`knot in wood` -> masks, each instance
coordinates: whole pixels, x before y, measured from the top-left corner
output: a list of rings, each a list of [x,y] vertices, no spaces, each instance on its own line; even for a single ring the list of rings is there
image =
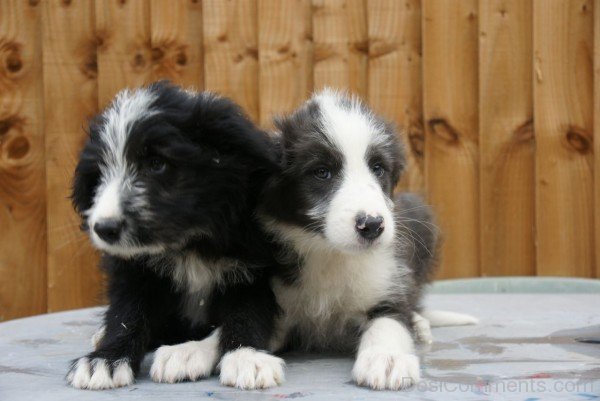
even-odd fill
[[[566,139],[568,144],[570,148],[576,151],[581,154],[586,154],[591,152],[592,144],[592,139],[590,134],[585,130],[581,128],[577,127],[570,127],[566,134]]]
[[[433,134],[443,140],[449,144],[458,144],[460,140],[460,137],[458,133],[445,119],[441,118],[437,118],[429,120],[428,124]]]

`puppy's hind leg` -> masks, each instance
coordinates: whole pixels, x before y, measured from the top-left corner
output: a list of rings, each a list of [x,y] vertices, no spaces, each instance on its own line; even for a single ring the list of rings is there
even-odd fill
[[[433,342],[433,338],[431,330],[430,322],[421,315],[413,311],[412,316],[412,322],[416,337],[418,341],[424,344],[430,344]]]

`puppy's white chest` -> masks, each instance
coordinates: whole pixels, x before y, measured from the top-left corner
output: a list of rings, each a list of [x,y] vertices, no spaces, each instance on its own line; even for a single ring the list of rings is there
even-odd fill
[[[224,270],[222,263],[216,262],[208,262],[195,255],[191,254],[178,257],[175,261],[172,273],[172,277],[175,283],[182,289],[190,293],[197,292],[209,292],[215,283],[219,281],[221,275]]]
[[[306,256],[298,281],[291,285],[286,285],[276,280],[274,287],[278,302],[285,312],[284,325],[288,328],[295,327],[305,333],[305,337],[332,336],[349,324],[362,324],[366,318],[366,312],[380,302],[386,299],[397,282],[396,274],[397,270],[395,258],[390,251],[363,255],[319,254]]]
[[[183,314],[191,321],[195,323],[205,320],[207,307],[210,295],[214,287],[220,283],[223,275],[228,269],[226,262],[221,260],[209,262],[193,254],[189,254],[176,258],[172,272],[172,278],[176,285],[183,291],[184,295]]]

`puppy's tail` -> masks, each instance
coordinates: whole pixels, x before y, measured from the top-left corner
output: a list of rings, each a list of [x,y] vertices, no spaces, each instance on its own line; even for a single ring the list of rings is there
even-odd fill
[[[455,312],[436,310],[424,310],[421,312],[421,316],[428,320],[431,327],[459,326],[464,325],[471,325],[478,324],[479,320],[472,316],[465,314]]]

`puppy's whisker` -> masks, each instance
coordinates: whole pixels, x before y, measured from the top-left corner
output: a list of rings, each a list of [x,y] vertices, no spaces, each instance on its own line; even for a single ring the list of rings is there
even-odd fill
[[[418,242],[428,253],[431,256],[433,256],[430,249],[429,249],[425,243],[425,240],[417,233],[413,230],[406,226],[402,227],[406,229],[406,232],[413,240]],[[414,243],[413,241],[413,245],[414,247]]]
[[[419,205],[414,207],[408,208],[403,208],[398,211],[397,210],[397,214],[401,215],[407,212],[408,212],[420,209],[428,209],[431,207],[428,205],[422,204],[424,205]]]
[[[413,222],[423,226],[427,229],[433,234],[437,234],[440,230],[440,228],[436,225],[432,223],[423,221],[424,220],[405,218],[400,218],[399,223],[409,222]],[[406,225],[403,226],[406,227]]]

